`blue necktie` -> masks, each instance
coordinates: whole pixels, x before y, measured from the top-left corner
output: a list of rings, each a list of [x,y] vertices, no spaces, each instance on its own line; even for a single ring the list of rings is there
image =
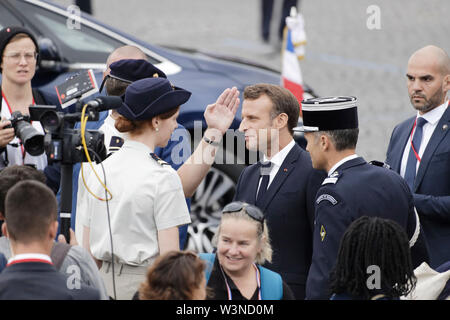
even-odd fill
[[[261,163],[260,172],[260,177],[262,177],[262,181],[261,181],[256,200],[256,206],[262,205],[261,204],[262,200],[263,201],[265,193],[266,193],[269,182],[272,163],[268,161],[266,162]]]
[[[416,175],[417,160],[416,156],[412,147],[411,146],[407,162],[404,178],[412,191],[414,187],[414,183]],[[417,154],[418,154],[422,138],[423,132],[423,125],[428,122],[426,119],[419,117],[417,120],[415,131],[413,138],[412,143]]]

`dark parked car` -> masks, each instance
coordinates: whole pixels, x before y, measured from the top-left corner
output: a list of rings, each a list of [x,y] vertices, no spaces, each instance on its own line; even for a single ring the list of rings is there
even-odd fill
[[[46,96],[54,96],[54,86],[61,83],[81,69],[93,69],[99,85],[107,56],[116,48],[127,44],[140,47],[148,56],[148,60],[166,73],[171,82],[192,92],[192,97],[180,110],[179,122],[190,131],[193,139],[194,122],[199,121],[204,129],[205,124],[203,113],[207,104],[212,103],[225,88],[235,86],[242,92],[246,85],[262,82],[280,84],[280,73],[251,63],[231,57],[217,56],[196,51],[164,48],[144,42],[102,23],[89,15],[82,14],[79,23],[79,28],[70,26],[72,18],[66,8],[54,4],[48,1],[26,0],[1,0],[0,5],[0,28],[9,25],[20,25],[29,28],[37,36],[41,52],[38,70],[32,84],[41,89]],[[249,152],[238,152],[232,147],[219,154],[234,160],[234,164],[215,164],[197,190],[192,199],[191,214],[193,222],[189,227],[188,248],[199,251],[208,251],[212,249],[210,241],[220,219],[220,211],[225,204],[231,201],[235,190],[235,184],[241,171],[249,160]],[[231,128],[237,131],[240,121],[239,109]],[[242,142],[242,136],[237,134],[230,138]],[[306,96],[314,95],[312,91],[306,87]],[[298,137],[299,144],[304,144],[303,137]]]

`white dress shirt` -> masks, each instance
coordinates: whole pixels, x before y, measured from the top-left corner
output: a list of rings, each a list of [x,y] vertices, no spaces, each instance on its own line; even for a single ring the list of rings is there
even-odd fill
[[[353,155],[348,156],[342,159],[333,166],[328,172],[328,177],[332,175],[337,168],[346,162],[359,157],[357,154],[353,154]]]
[[[266,188],[270,188],[269,187],[276,175],[278,171],[288,154],[294,146],[296,142],[292,139],[286,146],[273,156],[274,157],[268,158],[265,154],[263,157],[263,162],[271,161],[272,165],[269,180],[268,187]],[[262,178],[261,177],[258,186],[257,195],[258,193]]]
[[[428,121],[423,126],[423,133],[421,142],[418,154],[421,159],[429,141],[433,133],[436,128],[438,123],[447,108],[448,100],[445,103],[428,112],[421,116],[418,111],[417,113],[416,120],[418,117],[422,117]],[[408,140],[405,146],[401,163],[400,173],[402,177],[404,177],[409,154],[411,146],[411,140],[415,132],[415,128],[411,135],[409,135]],[[417,161],[416,170],[416,174],[419,167],[420,163],[421,162]]]

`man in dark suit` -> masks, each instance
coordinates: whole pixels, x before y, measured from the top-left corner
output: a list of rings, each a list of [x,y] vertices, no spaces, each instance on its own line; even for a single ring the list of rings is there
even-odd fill
[[[329,299],[331,295],[329,287],[330,272],[335,264],[341,239],[348,226],[355,220],[362,216],[373,216],[393,220],[405,229],[410,240],[411,253],[414,267],[418,266],[424,261],[428,261],[428,255],[424,238],[420,230],[420,225],[415,213],[411,192],[403,179],[395,172],[384,167],[368,164],[363,158],[356,155],[355,150],[359,132],[356,101],[356,97],[331,97],[327,98],[314,98],[303,102],[303,116],[305,136],[307,143],[307,149],[311,156],[313,168],[328,171],[328,176],[323,182],[316,195],[315,225],[313,239],[313,251],[312,264],[309,271],[306,289],[306,299]],[[367,278],[372,275],[369,271]]]
[[[308,153],[299,147],[293,139],[293,128],[297,126],[299,114],[299,105],[295,97],[287,90],[278,86],[266,84],[257,84],[246,88],[244,92],[244,100],[242,108],[242,120],[239,130],[245,133],[246,149],[263,152],[263,160],[244,169],[239,179],[234,199],[256,205],[264,212],[267,221],[273,252],[272,264],[265,265],[270,269],[280,273],[295,295],[296,299],[304,299],[306,278],[311,263],[312,247],[312,227],[314,219],[314,201],[316,192],[326,174],[313,170]]]
[[[409,59],[407,70],[407,80],[408,92],[412,106],[417,110],[417,114],[398,125],[393,130],[387,152],[387,163],[406,180],[413,193],[414,203],[419,215],[429,247],[432,267],[436,267],[450,260],[450,132],[450,114],[449,101],[445,98],[450,86],[450,59],[447,53],[440,48],[433,46],[427,46],[415,52]]]
[[[18,183],[8,191],[5,203],[5,222],[2,226],[3,233],[10,238],[11,248],[14,254],[3,271],[0,275],[0,300],[21,300],[25,299],[54,300],[70,300],[74,299],[97,300],[101,297],[98,290],[81,285],[79,279],[64,276],[55,269],[49,256],[52,249],[58,226],[57,219],[57,204],[56,199],[52,191],[42,183],[36,181],[26,180]]]

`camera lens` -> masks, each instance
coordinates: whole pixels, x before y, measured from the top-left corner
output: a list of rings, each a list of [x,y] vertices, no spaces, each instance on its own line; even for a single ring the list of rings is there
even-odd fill
[[[35,156],[41,155],[44,151],[44,135],[40,133],[29,123],[23,120],[15,122],[15,135],[21,139],[25,149],[30,155]]]
[[[57,112],[53,111],[47,111],[42,114],[42,115],[40,119],[42,126],[46,129],[50,131],[53,131],[58,129],[61,123],[61,117]]]

